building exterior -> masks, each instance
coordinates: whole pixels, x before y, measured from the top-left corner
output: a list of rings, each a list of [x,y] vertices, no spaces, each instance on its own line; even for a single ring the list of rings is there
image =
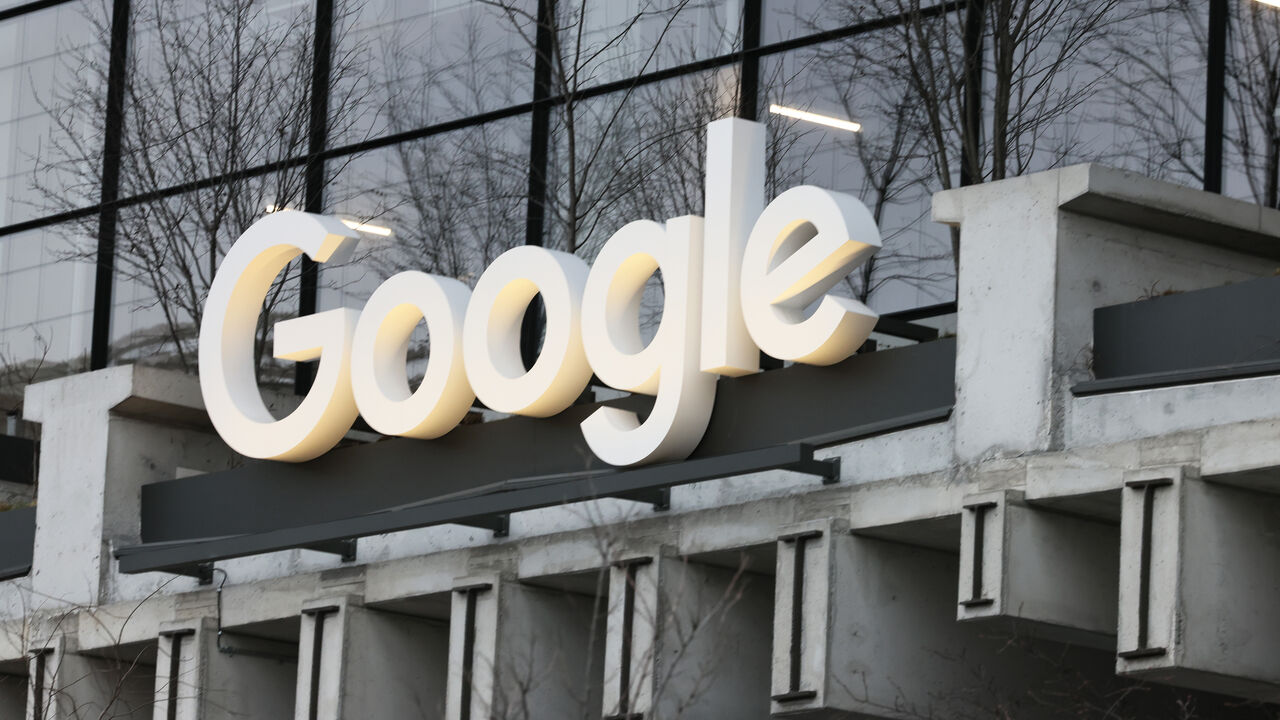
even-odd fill
[[[66,1],[0,6],[0,64],[14,100],[0,118],[6,205],[0,221],[0,382],[8,418],[0,444],[0,660],[0,718],[907,718],[1273,718],[1280,712],[1280,547],[1275,534],[1280,328],[1265,309],[1280,296],[1276,110],[1249,104],[1280,34],[1280,14],[1260,2],[1041,4],[1024,17],[1019,72],[1001,71],[1001,9],[984,3],[608,3],[140,3],[117,0],[97,8]],[[395,437],[357,396],[332,440],[303,454],[241,452],[213,386],[237,372],[262,399],[261,439],[334,397],[404,359],[402,404],[436,386],[452,332],[468,343],[472,305],[453,331],[423,307],[359,366],[359,327],[389,277],[415,269],[455,283],[477,305],[487,274],[514,251],[583,269],[576,301],[611,324],[560,345],[565,308],[544,282],[481,347],[532,377],[544,359],[586,345],[582,382],[554,411],[506,408],[466,364],[473,394],[442,438]],[[793,328],[814,321],[826,301],[870,322],[839,358],[767,344],[752,324],[746,371],[696,351],[730,343],[709,330],[717,296],[753,323],[745,299],[798,256],[827,268],[759,305]],[[234,248],[293,217],[327,228],[306,262],[280,257],[244,313],[227,312],[243,363],[214,377],[205,355],[224,287],[242,287]],[[584,426],[600,412],[644,425],[702,410],[706,426],[673,421],[653,454],[615,468]],[[688,267],[653,249],[643,273],[610,255],[625,223],[639,219],[694,259]],[[857,197],[870,224],[827,233],[826,215],[784,193],[800,185]],[[342,354],[315,351],[273,321],[318,313],[353,324]],[[805,221],[767,235],[759,279],[734,292],[702,278],[751,265],[753,238],[777,207]],[[686,353],[629,384],[589,349],[613,344],[621,356],[669,346]],[[714,400],[668,409],[660,376],[675,373]],[[625,274],[626,314],[591,284],[598,268],[610,282]],[[948,69],[912,85],[925,57]],[[619,420],[624,444],[649,442]]]

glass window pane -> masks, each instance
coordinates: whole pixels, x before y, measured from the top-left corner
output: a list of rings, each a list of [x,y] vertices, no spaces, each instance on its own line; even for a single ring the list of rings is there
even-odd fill
[[[880,19],[931,8],[943,4],[948,0],[763,0],[762,43],[769,44],[791,40],[818,33],[850,27]]]
[[[330,104],[331,145],[336,146],[529,102],[532,98],[536,0],[505,0],[499,4],[480,0],[374,0],[358,3],[339,4],[340,12],[335,24],[334,94]]]
[[[832,2],[828,0],[764,0],[761,39],[763,45],[790,40],[819,32],[843,27],[850,23],[850,2]]]
[[[86,244],[83,226],[72,223],[0,237],[0,397],[30,382],[87,370],[93,299],[94,265],[80,254]]]
[[[738,48],[741,24],[740,3],[727,0],[696,0],[681,2],[670,0],[617,0],[609,2],[575,2],[559,4],[557,23],[559,39],[554,87],[571,91],[611,82],[708,58],[732,53]]]
[[[99,198],[100,118],[105,85],[105,53],[97,41],[105,27],[88,4],[70,3],[0,21],[0,227],[54,212],[96,203]]]
[[[266,214],[268,206],[300,208],[301,188],[299,173],[279,173],[245,179],[212,188],[122,208],[119,215],[111,341],[111,362],[120,364],[135,363],[168,367],[194,373],[197,367],[197,338],[207,292],[219,263],[232,243],[251,225]],[[294,316],[297,311],[297,282],[299,261],[295,260],[277,282],[266,302],[272,322],[259,324],[260,383],[287,386],[292,378],[292,363],[278,363],[271,358],[270,331],[276,320]]]
[[[857,196],[875,216],[881,232],[882,250],[846,280],[841,291],[861,299],[880,313],[950,301],[954,296],[954,266],[949,229],[930,220],[931,195],[942,187],[919,107],[907,86],[862,65],[848,62],[847,42],[869,42],[866,37],[821,45],[765,58],[762,64],[762,109],[775,104],[861,124],[858,132],[767,112],[764,117],[768,130],[767,197],[772,197],[796,185],[809,184]],[[886,43],[888,36],[874,39]]]
[[[549,197],[546,232],[549,245],[593,260],[601,244],[626,222],[641,219],[663,221],[672,217],[702,213],[706,125],[714,120],[735,115],[739,76],[735,65],[718,70],[702,72],[586,100],[573,101],[556,107],[552,116],[552,159],[549,171]]]
[[[135,4],[132,18],[131,79],[126,99],[121,178],[121,195],[136,195],[304,155],[308,149],[309,94],[314,24],[312,2],[234,0],[206,3],[189,0],[160,0]]]
[[[528,188],[529,138],[530,117],[519,116],[381,149],[332,166],[329,211],[348,221],[363,225],[361,244],[353,261],[345,266],[322,265],[318,308],[359,307],[385,278],[408,269],[454,278],[473,286],[484,269],[503,251],[524,243]],[[411,341],[410,375],[418,379],[425,366],[427,339],[422,327]]]

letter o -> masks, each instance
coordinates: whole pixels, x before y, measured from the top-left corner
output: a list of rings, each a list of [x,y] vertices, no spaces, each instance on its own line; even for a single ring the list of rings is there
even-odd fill
[[[581,299],[589,271],[585,262],[572,254],[530,246],[515,247],[497,258],[478,280],[465,316],[463,339],[466,372],[476,396],[489,408],[502,412],[537,417],[553,416],[572,405],[589,383],[592,373],[582,344]],[[521,326],[527,306],[538,293],[542,295],[547,321],[542,350],[532,368],[525,370],[520,351]]]
[[[355,330],[352,349],[352,390],[361,415],[373,429],[383,434],[426,439],[438,437],[450,431],[468,412],[475,398],[465,373],[461,336],[470,290],[460,281],[410,270],[393,276],[377,288],[366,303]],[[430,351],[423,379],[416,392],[410,389],[404,365],[410,337],[420,319],[425,321],[430,339]]]

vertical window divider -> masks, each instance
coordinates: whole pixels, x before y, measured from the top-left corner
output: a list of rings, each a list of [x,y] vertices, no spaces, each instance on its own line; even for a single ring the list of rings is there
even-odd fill
[[[739,92],[737,117],[753,121],[758,120],[760,56],[758,52],[761,44],[761,32],[763,8],[761,0],[745,0],[742,11]]]
[[[304,211],[312,213],[324,213],[325,160],[323,155],[328,143],[329,86],[331,77],[334,10],[334,0],[315,0],[314,49],[309,105],[308,152],[305,168]],[[312,315],[317,311],[319,267],[315,261],[303,254],[301,261],[298,316]],[[295,365],[295,394],[305,395],[310,388],[314,378],[315,362],[302,362]]]
[[[112,10],[107,90],[103,134],[103,153],[95,269],[95,279],[90,351],[90,370],[103,369],[109,365],[115,270],[115,258],[121,166],[123,124],[130,28],[130,0],[112,0]]]
[[[1227,60],[1230,12],[1228,0],[1208,0],[1207,64],[1203,185],[1203,190],[1221,194],[1223,187],[1224,137],[1225,129],[1226,65]]]
[[[556,0],[538,0],[530,129],[530,145],[525,245],[545,246],[547,189],[547,175],[549,163],[550,135],[552,54],[556,52]],[[522,358],[526,368],[531,368],[536,360],[542,328],[540,296],[535,296],[525,313],[522,324],[520,345]]]

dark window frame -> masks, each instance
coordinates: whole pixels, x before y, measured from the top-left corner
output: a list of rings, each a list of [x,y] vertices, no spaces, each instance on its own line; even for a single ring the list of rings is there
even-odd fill
[[[104,139],[104,186],[99,204],[51,214],[0,227],[0,238],[97,215],[99,219],[94,314],[91,343],[91,369],[99,369],[110,364],[110,330],[116,221],[121,209],[290,168],[302,168],[308,173],[306,210],[323,211],[323,187],[311,177],[322,179],[325,162],[527,114],[530,127],[529,195],[526,216],[526,244],[539,245],[545,239],[546,167],[550,109],[567,101],[565,96],[552,93],[546,59],[539,63],[537,52],[545,55],[552,39],[542,22],[554,16],[554,0],[538,0],[539,30],[533,71],[529,79],[533,88],[531,101],[334,147],[324,122],[315,123],[316,114],[326,112],[329,98],[313,98],[309,152],[305,155],[125,197],[117,196],[121,122],[110,122],[114,107],[111,98],[122,97],[126,79],[123,72],[109,73],[106,135]],[[754,119],[758,116],[760,59],[901,24],[905,17],[897,15],[762,45],[760,39],[766,0],[747,0],[744,4],[739,48],[731,52],[590,87],[577,93],[578,101],[734,65],[741,69],[738,117]],[[316,38],[313,70],[313,88],[326,87],[330,60],[334,0],[315,0]],[[117,33],[115,25],[122,20],[127,25],[130,0],[113,0],[112,61],[126,50],[129,32]],[[299,303],[300,315],[315,311],[318,287],[316,266],[312,263],[306,268]],[[36,0],[0,11],[0,23],[77,0]],[[1215,158],[1206,152],[1207,178],[1222,164],[1221,151],[1221,123],[1206,126],[1206,149],[1218,151]],[[942,14],[982,8],[983,0],[950,0],[928,8],[927,13]],[[298,371],[297,390],[306,391],[311,371],[303,363]],[[1209,63],[1210,87],[1221,92],[1222,84],[1213,80],[1222,63]],[[971,34],[967,43],[980,48],[982,38]],[[1226,20],[1220,18],[1214,29],[1225,35]],[[1221,107],[1222,98],[1208,98],[1209,108]],[[974,72],[975,87],[981,83],[981,72]],[[1225,0],[1214,0],[1215,4],[1225,7]],[[972,93],[965,100],[977,100]]]

